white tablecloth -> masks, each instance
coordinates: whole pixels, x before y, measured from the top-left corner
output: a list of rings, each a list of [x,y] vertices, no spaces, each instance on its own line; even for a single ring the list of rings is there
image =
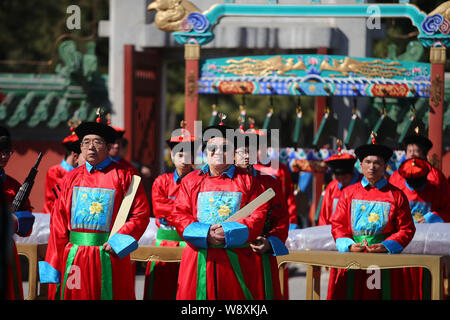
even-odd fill
[[[432,224],[416,224],[416,232],[414,238],[410,243],[403,251],[403,253],[414,254],[450,255],[450,223],[434,223]],[[336,251],[335,243],[331,235],[331,225],[306,228],[302,229],[290,230],[286,245],[289,250],[317,250]],[[36,218],[31,236],[25,238],[14,235],[14,238],[17,243],[25,243],[44,244],[48,242],[49,232],[50,214],[34,213]],[[139,245],[144,246],[149,246],[153,245],[156,235],[157,228],[155,224],[155,219],[151,218],[146,230],[144,234],[139,241]]]

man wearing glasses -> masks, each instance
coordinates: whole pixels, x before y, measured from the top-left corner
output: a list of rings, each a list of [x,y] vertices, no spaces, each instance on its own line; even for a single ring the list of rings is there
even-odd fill
[[[54,298],[68,300],[86,300],[135,299],[133,274],[129,254],[137,248],[137,243],[148,225],[150,213],[149,204],[141,182],[139,185],[126,221],[115,234],[108,238],[121,204],[131,184],[133,172],[112,161],[107,154],[116,137],[116,131],[111,127],[100,122],[84,122],[74,130],[81,142],[81,152],[86,163],[68,173],[64,179],[61,193],[52,211],[52,219],[46,259],[39,263],[40,279],[41,283],[60,283],[60,289]]]
[[[206,150],[207,163],[204,167],[189,174],[182,180],[179,193],[175,202],[175,210],[169,222],[174,225],[187,244],[184,250],[179,272],[177,298],[182,300],[191,299],[203,300],[226,299],[264,299],[263,276],[261,268],[255,262],[255,254],[249,244],[262,233],[268,209],[267,203],[261,206],[246,217],[235,221],[224,222],[230,217],[260,194],[263,190],[258,182],[243,169],[234,166],[233,129],[222,124],[208,127],[202,132]]]
[[[13,154],[11,138],[9,131],[5,127],[0,127],[0,179],[7,208],[13,203],[15,197],[21,186],[19,182],[10,176],[6,174],[4,169],[8,163],[11,156]],[[13,239],[11,237],[10,258],[7,267],[6,300],[24,300],[23,294],[20,262],[16,247]],[[30,213],[31,209],[30,201],[27,201],[25,205],[25,211],[21,211],[15,212],[11,215],[12,219],[12,228],[15,234],[24,237],[28,237],[31,233],[34,220],[34,216]]]

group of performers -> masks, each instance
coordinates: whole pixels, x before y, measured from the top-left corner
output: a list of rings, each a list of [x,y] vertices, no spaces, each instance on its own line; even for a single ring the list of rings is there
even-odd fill
[[[229,127],[223,123],[205,128],[200,143],[207,162],[199,168],[194,167],[196,139],[183,133],[167,140],[175,170],[157,177],[152,186],[151,207],[142,184],[138,183],[131,194],[138,171],[120,156],[120,144],[124,131],[106,124],[99,116],[98,121],[81,123],[63,143],[68,151],[61,163],[50,168],[47,173],[44,211],[51,214],[50,233],[45,260],[39,262],[39,282],[49,284],[49,299],[82,300],[115,299],[135,299],[135,267],[130,259],[149,223],[152,210],[158,229],[154,246],[184,247],[181,263],[148,262],[146,269],[144,299],[178,299],[183,300],[288,299],[287,283],[281,288],[276,256],[289,254],[285,244],[289,230],[298,227],[297,210],[289,169],[282,163],[267,157],[266,131],[252,128],[246,131]],[[390,178],[385,169],[394,151],[374,140],[355,149],[355,156],[340,151],[325,161],[336,178],[326,187],[318,225],[331,224],[332,234],[339,252],[374,252],[392,254],[400,253],[411,241],[415,233],[415,223],[450,222],[450,203],[448,182],[443,174],[426,160],[432,142],[417,134],[405,139],[406,160]],[[420,280],[427,274],[420,268],[401,268],[381,273],[384,280],[380,288],[366,288],[367,273],[361,271],[330,269],[328,299],[423,299],[428,295]],[[6,129],[0,128],[0,165],[6,200],[9,205],[21,184],[4,174],[4,169],[12,152],[11,137]],[[23,299],[19,262],[13,243],[12,258],[8,272],[8,299]],[[28,202],[27,210],[13,213],[13,228],[18,235],[27,236],[32,232],[33,216]],[[276,196],[236,219],[232,217],[270,187]],[[353,166],[358,159],[361,164],[362,175]]]

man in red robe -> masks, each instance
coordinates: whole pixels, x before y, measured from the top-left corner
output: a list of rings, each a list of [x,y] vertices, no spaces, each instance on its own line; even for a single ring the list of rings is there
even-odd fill
[[[260,265],[264,274],[265,300],[282,299],[278,267],[276,256],[285,255],[290,253],[284,244],[288,236],[289,226],[289,215],[283,195],[280,182],[275,177],[264,174],[254,168],[251,162],[251,158],[257,159],[258,135],[253,132],[241,133],[241,139],[237,138],[235,144],[236,149],[235,154],[235,162],[236,166],[244,169],[251,175],[255,177],[261,185],[264,191],[271,187],[275,192],[275,197],[270,200],[267,220],[262,234],[256,238],[254,242],[250,243],[250,247],[256,252],[257,261]],[[250,145],[253,144],[254,148],[251,156]],[[288,278],[288,273],[286,268],[285,277]],[[285,289],[285,294],[289,292]],[[285,283],[286,287],[289,284]]]
[[[43,213],[51,213],[54,204],[61,187],[62,178],[69,172],[78,166],[78,157],[81,152],[80,147],[80,143],[77,135],[74,133],[63,139],[62,143],[66,150],[65,158],[58,164],[50,167],[47,171],[45,181],[45,199],[44,206],[42,210]]]
[[[402,191],[388,183],[384,176],[387,162],[392,155],[392,150],[385,146],[373,143],[356,148],[355,153],[361,162],[361,166],[364,176],[360,182],[349,186],[343,191],[332,219],[332,235],[336,242],[336,246],[339,252],[367,252],[395,254],[400,252],[407,246],[414,236],[415,228],[407,198]],[[381,270],[382,281],[380,286],[370,286],[367,280],[370,274],[364,270],[331,269],[328,290],[328,299],[400,299],[409,298],[408,293],[403,291],[404,284],[412,280],[404,276],[403,269]]]
[[[264,174],[271,175],[275,177],[280,181],[281,181],[281,185],[283,196],[286,202],[289,215],[289,229],[298,229],[297,202],[294,193],[294,188],[291,175],[289,168],[278,159],[269,159],[269,158],[264,150],[267,150],[267,139],[262,139],[259,141],[266,143],[266,145],[260,145],[258,151],[258,162],[254,166],[255,169],[264,173]],[[259,136],[265,136],[265,130],[255,130]]]
[[[179,234],[187,243],[183,253],[179,271],[177,299],[220,300],[239,299],[264,299],[264,279],[261,269],[255,264],[256,254],[249,245],[261,235],[267,215],[268,203],[263,204],[246,217],[231,221],[225,221],[263,192],[261,185],[244,170],[234,165],[233,130],[221,124],[208,127],[203,131],[203,140],[206,144],[207,164],[200,169],[192,172],[183,178],[175,204],[174,214],[170,216],[169,222],[175,226]]]
[[[427,138],[418,134],[414,134],[409,136],[405,137],[403,143],[405,151],[405,159],[418,158],[427,160],[429,150],[430,150],[433,145],[431,141]],[[449,185],[448,180],[442,172],[438,169],[432,166],[427,176],[427,180],[432,184],[436,185],[441,189],[441,193],[446,194],[446,198],[450,196],[450,189]],[[405,179],[401,176],[397,169],[391,176],[389,180],[391,184],[398,185],[403,185]]]
[[[0,127],[0,177],[3,188],[4,198],[6,202],[6,206],[3,208],[10,208],[21,185],[17,180],[6,174],[4,169],[13,153],[11,139],[9,131],[5,127]],[[9,258],[7,263],[6,286],[6,300],[24,300],[22,282],[20,262],[14,240],[11,237]],[[17,211],[12,214],[12,229],[14,233],[25,238],[31,234],[34,221],[34,216],[30,213],[31,209],[30,201],[27,201],[25,205],[25,211]]]
[[[445,194],[443,189],[436,185],[431,183],[427,178],[432,167],[427,161],[419,158],[411,158],[402,163],[398,170],[399,175],[404,179],[403,184],[397,179],[393,184],[404,192],[409,202],[413,218],[415,223],[429,223],[450,222],[450,198]],[[431,294],[430,277],[429,271],[423,268],[405,268],[405,272],[409,272],[414,280],[410,288],[405,288],[411,295],[411,299],[430,299]]]
[[[354,156],[348,153],[342,153],[339,151],[338,153],[328,158],[325,162],[331,169],[335,177],[326,187],[322,202],[318,225],[326,225],[331,224],[331,220],[342,192],[346,187],[360,181],[363,176],[355,169],[354,165],[357,160]]]
[[[177,197],[182,179],[193,170],[194,156],[194,140],[187,136],[185,137],[181,135],[172,137],[166,141],[171,151],[171,159],[175,166],[175,172],[164,174],[156,178],[152,187],[152,198],[153,210],[158,228],[157,234],[154,246],[169,247],[184,247],[186,244],[178,234],[174,226],[168,222],[168,217],[172,215],[175,209],[174,204]],[[144,300],[170,300],[176,298],[179,263],[171,263],[156,261],[152,261],[147,264],[144,291]]]
[[[60,283],[60,300],[135,299],[133,274],[129,254],[138,247],[138,241],[148,226],[150,213],[149,204],[141,183],[139,185],[127,216],[126,222],[110,237],[110,232],[116,220],[119,209],[132,182],[133,172],[112,161],[107,154],[116,136],[115,130],[97,118],[97,122],[86,122],[79,125],[75,131],[81,142],[81,150],[86,163],[68,173],[64,178],[60,195],[53,208],[47,252],[45,261],[39,262],[40,283]]]
[[[124,167],[133,171],[135,175],[140,175],[140,174],[136,167],[134,166],[123,157],[122,146],[123,134],[124,136],[125,131],[124,129],[117,127],[113,127],[116,132],[116,138],[109,151],[109,155],[112,160],[119,163]]]

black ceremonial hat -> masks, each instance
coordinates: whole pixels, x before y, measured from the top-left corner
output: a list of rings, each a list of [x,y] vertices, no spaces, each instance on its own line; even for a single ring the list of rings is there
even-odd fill
[[[372,144],[368,144],[360,146],[359,147],[355,149],[355,153],[359,160],[362,161],[366,157],[372,155],[378,156],[382,157],[387,163],[389,159],[390,159],[393,153],[393,150],[386,146],[379,144],[376,143],[375,138],[372,138]]]
[[[101,137],[108,143],[114,143],[116,139],[117,135],[117,131],[109,125],[99,122],[82,122],[75,130],[75,132],[81,142],[84,136],[91,134],[97,135]]]

